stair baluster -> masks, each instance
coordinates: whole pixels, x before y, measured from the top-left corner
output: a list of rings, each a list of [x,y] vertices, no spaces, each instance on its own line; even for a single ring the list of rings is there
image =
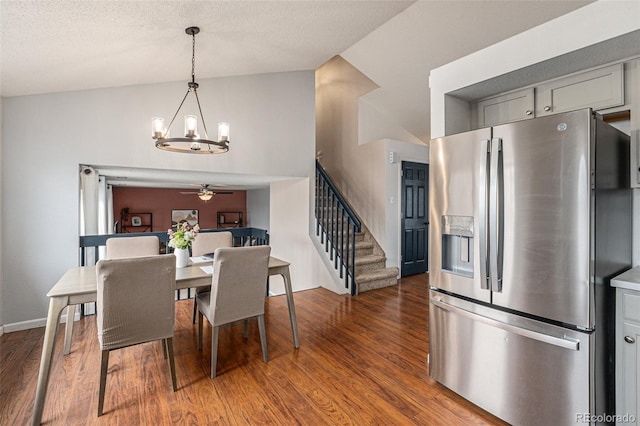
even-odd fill
[[[335,270],[339,270],[340,277],[345,279],[345,288],[350,289],[351,296],[357,294],[355,278],[355,241],[356,233],[361,232],[362,228],[361,222],[322,166],[316,159],[316,235],[320,238],[320,242],[325,245],[325,249],[334,263]]]

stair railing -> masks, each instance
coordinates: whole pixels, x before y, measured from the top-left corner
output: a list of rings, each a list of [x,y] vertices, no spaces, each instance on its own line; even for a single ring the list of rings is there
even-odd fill
[[[356,233],[361,232],[361,222],[318,160],[316,160],[316,202],[315,206],[316,226],[316,234],[324,246],[341,278],[345,280],[345,288],[350,289],[351,296],[357,294],[355,279],[355,239]]]

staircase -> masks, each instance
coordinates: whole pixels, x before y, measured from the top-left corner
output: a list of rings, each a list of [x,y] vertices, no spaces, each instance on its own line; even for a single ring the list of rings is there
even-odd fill
[[[398,283],[399,268],[395,267],[386,267],[386,258],[385,254],[373,237],[367,228],[363,227],[363,232],[356,234],[355,267],[355,280],[358,292],[362,292],[395,285]]]
[[[316,233],[337,270],[345,281],[345,287],[350,290],[351,296],[362,292],[398,284],[397,279],[400,270],[396,267],[386,268],[386,257],[382,249],[342,195],[318,161],[316,161]]]

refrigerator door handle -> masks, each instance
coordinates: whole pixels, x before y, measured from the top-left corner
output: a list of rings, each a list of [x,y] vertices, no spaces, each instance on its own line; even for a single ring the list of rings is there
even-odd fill
[[[489,260],[490,270],[491,290],[495,292],[502,292],[502,273],[501,269],[502,263],[503,206],[503,182],[502,151],[502,140],[499,138],[493,138],[491,142],[491,155],[489,181],[490,181],[489,206]]]
[[[432,297],[430,300],[434,305],[444,310],[493,327],[515,334],[549,344],[571,350],[579,351],[579,341],[568,337],[562,338],[550,335],[524,328],[519,327],[474,313],[445,302],[437,298]]]
[[[478,216],[479,228],[479,245],[480,271],[481,289],[490,289],[490,284],[488,275],[487,246],[487,215],[488,193],[487,189],[489,185],[488,179],[490,174],[488,174],[491,154],[490,152],[491,146],[489,140],[482,140],[481,145],[482,157],[479,172],[479,179],[480,185],[478,197],[479,199],[479,212]]]

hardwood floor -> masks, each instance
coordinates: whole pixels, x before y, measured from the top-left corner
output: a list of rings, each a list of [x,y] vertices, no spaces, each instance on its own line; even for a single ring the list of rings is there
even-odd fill
[[[176,302],[176,330],[174,338],[178,392],[172,392],[170,374],[158,342],[113,351],[110,357],[103,417],[96,418],[100,354],[96,333],[95,316],[85,317],[75,326],[71,355],[62,356],[63,326],[59,327],[43,419],[44,424],[67,425],[102,424],[140,424],[241,425],[245,424],[356,425],[505,425],[501,421],[430,379],[427,370],[428,330],[427,276],[423,274],[406,278],[397,286],[367,292],[355,297],[337,295],[323,288],[294,293],[302,347],[293,349],[285,297],[280,296],[268,298],[266,313],[269,359],[266,365],[262,360],[257,323],[252,321],[248,340],[242,339],[242,327],[221,329],[217,379],[210,379],[210,328],[205,325],[205,350],[197,351],[197,326],[191,324],[192,301]],[[0,425],[28,424],[31,420],[44,328],[4,334],[0,339]]]

